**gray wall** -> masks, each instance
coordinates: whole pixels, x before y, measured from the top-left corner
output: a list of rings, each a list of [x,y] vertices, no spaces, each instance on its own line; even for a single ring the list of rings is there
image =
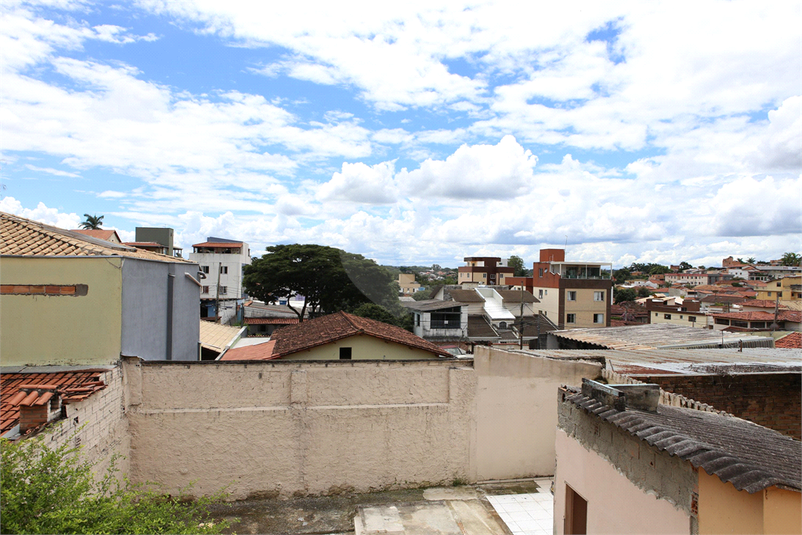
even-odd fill
[[[122,270],[122,329],[121,354],[128,356],[136,356],[146,360],[198,360],[200,288],[183,275],[187,273],[197,278],[198,264],[149,261],[125,258]],[[168,275],[174,275],[172,300],[168,304]],[[171,355],[167,347],[168,336],[172,336]],[[169,305],[172,304],[172,319],[168,321]]]

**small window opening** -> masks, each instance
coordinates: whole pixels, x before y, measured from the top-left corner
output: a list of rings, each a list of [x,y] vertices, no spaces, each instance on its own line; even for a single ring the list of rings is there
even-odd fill
[[[352,358],[352,348],[350,347],[343,347],[339,348],[339,359],[342,360],[351,360]]]

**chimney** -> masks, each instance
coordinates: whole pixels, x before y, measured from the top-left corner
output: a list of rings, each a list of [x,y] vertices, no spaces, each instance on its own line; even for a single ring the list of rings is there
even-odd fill
[[[51,384],[25,384],[20,386],[20,391],[10,400],[11,404],[19,404],[19,419],[20,433],[23,434],[30,430],[38,428],[59,416],[61,409],[61,399],[57,391],[59,385]]]
[[[628,408],[650,412],[657,412],[660,394],[659,384],[611,384],[607,385],[583,378],[582,385],[582,394],[617,410],[622,411]]]

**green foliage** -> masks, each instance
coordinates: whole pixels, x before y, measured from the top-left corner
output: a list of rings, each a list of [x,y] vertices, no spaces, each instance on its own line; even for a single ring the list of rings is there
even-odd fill
[[[636,293],[634,289],[628,288],[619,289],[615,288],[614,291],[614,302],[617,304],[626,301],[633,301],[636,297]]]
[[[384,268],[358,254],[348,253],[332,247],[294,244],[268,247],[268,252],[245,267],[244,286],[248,294],[267,303],[275,303],[280,299],[300,295],[305,297],[303,309],[294,311],[302,322],[307,309],[312,316],[345,310],[350,312],[364,303],[374,303],[382,306],[394,314],[401,314],[401,309],[398,299],[398,284]]]
[[[514,268],[514,277],[522,277],[526,275],[526,270],[524,262],[522,258],[516,255],[511,255],[508,261],[508,267]]]
[[[105,217],[103,215],[99,216],[95,215],[84,214],[85,220],[81,223],[80,227],[83,229],[98,230],[102,228],[102,221]]]
[[[624,284],[630,277],[631,273],[629,269],[625,268],[621,268],[614,271],[613,276],[615,284]]]
[[[430,298],[430,292],[427,288],[427,290],[418,291],[412,294],[412,296],[413,300],[418,301],[426,300]]]
[[[802,256],[796,253],[792,252],[787,252],[782,255],[781,260],[781,264],[784,266],[799,266],[802,262]]]
[[[637,293],[637,297],[639,298],[648,297],[652,294],[652,290],[644,286],[642,286],[638,288]]]
[[[82,460],[78,448],[70,448],[65,444],[55,449],[47,448],[41,436],[17,442],[0,439],[0,449],[2,453],[2,478],[0,482],[0,503],[3,533],[137,533],[219,533],[229,526],[224,522],[209,522],[206,510],[209,505],[222,499],[222,495],[185,502],[170,496],[161,495],[143,486],[132,485],[127,482],[120,484],[114,477],[116,471],[112,465],[99,482],[94,479],[91,464]]]
[[[687,269],[691,269],[693,266],[687,262],[683,261],[678,265],[678,266],[681,272]]]

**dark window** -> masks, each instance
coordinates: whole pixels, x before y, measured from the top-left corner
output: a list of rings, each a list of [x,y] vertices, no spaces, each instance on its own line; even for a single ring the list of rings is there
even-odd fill
[[[691,322],[696,322],[696,317],[694,316],[689,316],[688,321]]]
[[[339,350],[339,359],[342,360],[351,360],[352,358],[352,348],[350,347],[341,347]]]
[[[572,324],[576,322],[576,315],[573,313],[568,313],[566,319],[566,323],[568,323]]]
[[[664,319],[669,320],[671,319],[671,314],[664,314]]]
[[[201,266],[201,269],[203,273],[208,274],[209,272],[209,266]]]
[[[587,532],[587,501],[574,491],[570,486],[566,485],[565,512],[564,534],[569,535],[585,535]]]
[[[460,307],[455,307],[453,308],[446,309],[431,313],[431,318],[430,329],[460,329],[461,315]]]

